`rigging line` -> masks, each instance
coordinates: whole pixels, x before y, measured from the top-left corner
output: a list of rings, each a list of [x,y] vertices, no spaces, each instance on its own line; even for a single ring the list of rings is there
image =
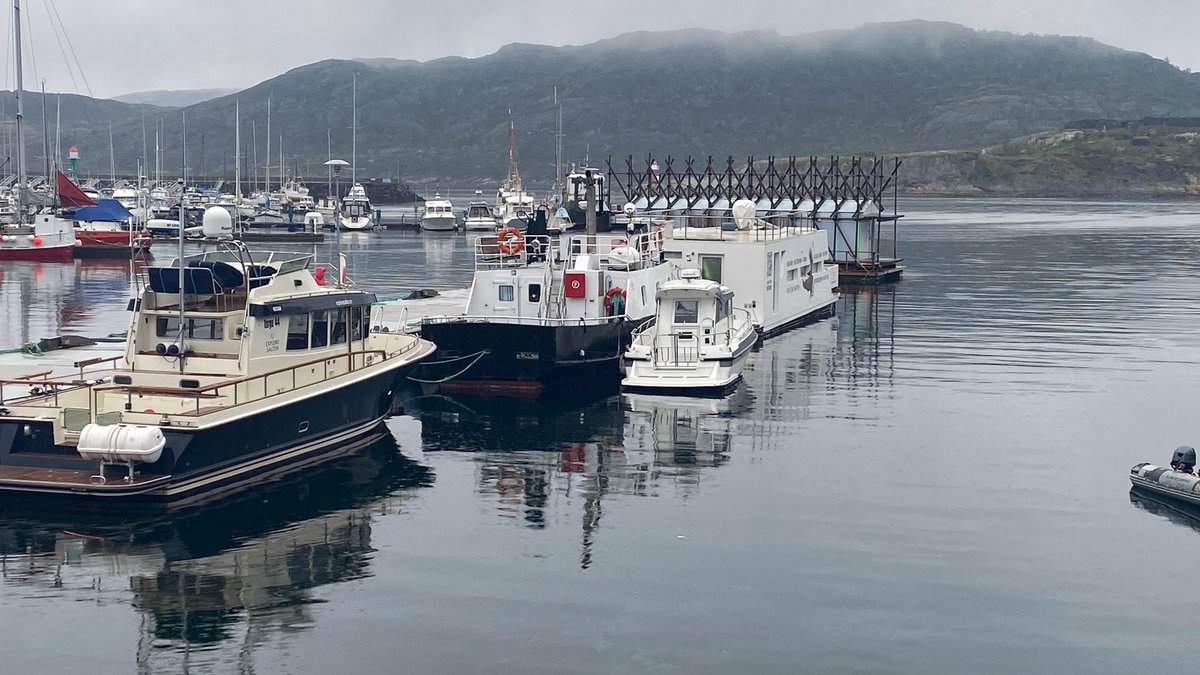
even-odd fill
[[[51,12],[48,0],[43,0],[43,5],[46,10],[48,18],[68,71],[69,76],[72,81],[73,90],[78,93],[79,89],[72,65],[63,45],[62,36],[60,33],[59,28],[55,23],[55,18]],[[63,31],[66,31],[64,26]]]
[[[41,80],[38,73],[36,58],[36,50],[35,50],[32,36],[31,21],[27,21],[23,24],[27,34],[26,39],[27,50],[29,54],[32,63],[33,79],[35,82]]]
[[[6,49],[5,78],[5,90],[9,89],[10,83],[13,81],[8,78],[14,75],[12,61],[13,49]],[[7,14],[6,36],[10,36],[13,34],[12,25],[15,9],[11,9]]]
[[[50,6],[62,29],[63,35],[74,59],[80,76],[83,81],[89,97],[95,98],[82,66],[79,60],[65,25],[62,21],[56,6],[53,0],[49,0]]]

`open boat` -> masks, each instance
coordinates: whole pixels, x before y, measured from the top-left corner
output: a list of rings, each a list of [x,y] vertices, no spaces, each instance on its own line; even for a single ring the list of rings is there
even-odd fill
[[[680,279],[663,283],[656,294],[656,317],[633,333],[632,343],[624,355],[625,376],[621,386],[626,389],[655,390],[686,395],[725,392],[740,379],[742,365],[759,338],[748,310],[734,307],[733,291],[717,283],[702,278],[699,269],[684,269]]]
[[[1195,473],[1196,455],[1194,448],[1182,446],[1174,451],[1170,466],[1164,467],[1145,462],[1133,466],[1130,471],[1130,480],[1134,489],[1139,489],[1161,496],[1165,496],[1195,506],[1200,506],[1200,477]]]
[[[78,362],[79,377],[52,380],[44,373],[0,381],[0,491],[53,493],[79,496],[169,499],[248,480],[319,454],[333,444],[345,443],[367,434],[390,412],[396,387],[435,347],[413,335],[369,331],[373,295],[326,276],[327,266],[312,267],[313,255],[300,253],[253,254],[239,242],[229,242],[214,250],[173,261],[169,266],[146,268],[145,288],[130,303],[131,319],[124,355]]]

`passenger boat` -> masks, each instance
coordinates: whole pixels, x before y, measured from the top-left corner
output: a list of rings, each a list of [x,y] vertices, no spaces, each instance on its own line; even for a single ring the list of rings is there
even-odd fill
[[[1195,506],[1200,506],[1200,477],[1195,473],[1196,455],[1194,448],[1182,446],[1174,451],[1170,466],[1164,467],[1145,462],[1133,466],[1130,471],[1130,478],[1133,488],[1168,497]]]
[[[649,225],[642,225],[651,233],[655,247],[662,246],[664,256],[685,268],[698,268],[703,278],[712,280],[733,290],[741,307],[748,310],[756,330],[765,338],[833,314],[838,297],[838,269],[830,255],[826,233],[789,214],[758,216],[754,201],[738,200],[733,205],[717,204],[706,210],[651,215]],[[642,215],[632,221],[646,220]]]
[[[426,201],[420,223],[421,229],[431,231],[453,231],[457,229],[458,223],[453,211],[453,205],[448,199],[442,198],[438,193],[433,198]]]
[[[342,202],[338,220],[341,229],[348,231],[363,231],[373,229],[375,225],[374,215],[364,187],[359,183],[354,183],[348,194]]]
[[[478,231],[495,232],[497,229],[497,220],[490,206],[484,201],[481,200],[471,201],[468,207],[464,222],[464,230],[469,231]]]
[[[656,288],[673,277],[675,268],[653,255],[648,235],[624,236],[605,235],[562,237],[554,246],[548,235],[526,235],[510,227],[493,236],[480,236],[475,243],[475,273],[464,315],[422,318],[419,327],[421,336],[437,344],[437,354],[422,366],[417,381],[444,391],[534,397],[551,392],[615,390],[619,383],[619,361],[633,331],[653,315]]]
[[[369,433],[390,412],[394,390],[435,347],[414,335],[369,330],[374,295],[337,281],[342,276],[321,265],[313,269],[312,253],[253,253],[239,242],[225,242],[216,250],[185,257],[167,266],[146,268],[140,296],[130,301],[131,316],[124,355],[78,362],[79,377],[51,379],[45,374],[0,380],[0,492],[31,492],[103,498],[171,499],[254,478],[322,453],[329,446],[346,443]]]
[[[698,269],[684,269],[680,279],[663,283],[656,295],[656,316],[632,334],[632,343],[624,354],[625,376],[621,383],[624,389],[651,390],[688,395],[723,394],[740,379],[742,366],[758,339],[748,310],[734,307],[734,296],[731,290],[713,281],[703,279]]]

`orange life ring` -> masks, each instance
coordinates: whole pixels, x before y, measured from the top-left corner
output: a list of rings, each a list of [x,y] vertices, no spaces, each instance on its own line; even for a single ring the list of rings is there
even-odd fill
[[[603,302],[606,315],[612,312],[613,298],[618,295],[621,296],[623,303],[627,298],[627,293],[622,287],[614,286],[608,290],[604,297]]]
[[[525,246],[524,236],[519,230],[514,227],[509,226],[500,230],[497,236],[497,244],[502,253],[509,255],[514,255],[520,252]]]

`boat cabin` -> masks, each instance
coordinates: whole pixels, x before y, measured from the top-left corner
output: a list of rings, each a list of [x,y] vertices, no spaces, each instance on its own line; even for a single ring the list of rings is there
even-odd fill
[[[492,236],[481,236],[475,243],[476,271],[465,314],[472,317],[519,317],[557,320],[568,319],[604,319],[618,317],[648,317],[653,311],[657,286],[672,277],[674,266],[660,264],[659,252],[650,234],[577,236],[552,239],[546,235],[514,235],[510,232]]]
[[[251,255],[244,249],[231,248],[184,257],[182,267],[179,262],[146,268],[146,285],[139,300],[130,303],[134,311],[125,358],[136,378],[158,379],[152,373],[172,373],[170,385],[177,386],[181,371],[196,377],[251,376],[319,358],[324,355],[365,349],[374,294],[336,286],[333,268],[321,265],[310,271],[312,254],[274,253]]]
[[[668,281],[661,286],[656,295],[655,329],[661,335],[674,335],[680,340],[706,345],[714,343],[714,326],[719,326],[734,313],[733,299],[734,295],[730,289],[710,280],[701,278],[699,270],[684,269],[681,279]]]

